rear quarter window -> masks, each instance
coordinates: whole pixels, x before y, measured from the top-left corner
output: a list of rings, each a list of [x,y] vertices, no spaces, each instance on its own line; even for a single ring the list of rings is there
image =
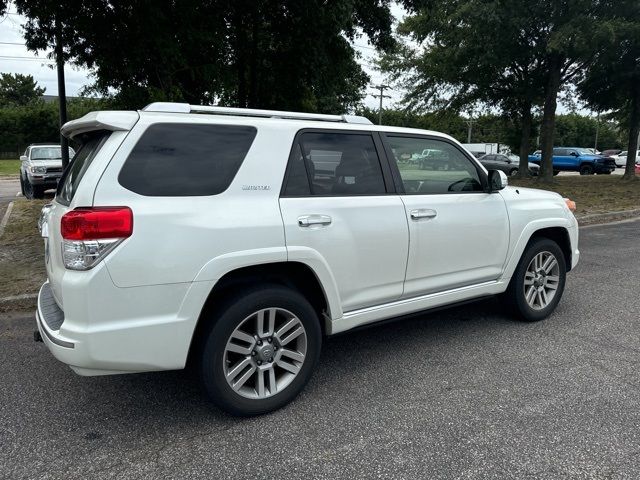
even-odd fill
[[[152,125],[145,131],[125,162],[119,176],[119,183],[125,188],[136,193],[147,196],[205,196],[219,194],[228,188],[247,154],[255,138],[257,131],[254,127],[229,125],[178,124],[163,123]]]
[[[60,203],[68,206],[73,198],[83,176],[98,152],[103,145],[111,133],[107,131],[95,131],[86,133],[75,139],[80,143],[80,147],[76,154],[75,152],[68,166],[65,170],[58,184],[56,195],[56,200]],[[70,149],[70,155],[73,150]]]

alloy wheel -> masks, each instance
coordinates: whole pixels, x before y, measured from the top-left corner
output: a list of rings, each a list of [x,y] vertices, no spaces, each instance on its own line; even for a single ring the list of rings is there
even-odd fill
[[[224,352],[223,365],[225,380],[235,392],[243,397],[253,399],[262,399],[270,397],[284,390],[296,377],[300,371],[305,360],[307,351],[307,333],[300,319],[293,313],[285,309],[273,307],[259,310],[245,318],[234,330],[228,339]]]
[[[552,301],[556,294],[560,280],[560,267],[558,261],[554,255],[547,251],[542,251],[534,256],[527,268],[524,279],[524,294],[528,305],[535,310],[541,310],[547,307]]]

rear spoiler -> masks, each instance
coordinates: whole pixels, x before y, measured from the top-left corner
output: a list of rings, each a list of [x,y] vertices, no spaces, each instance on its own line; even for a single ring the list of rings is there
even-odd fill
[[[99,130],[122,131],[128,131],[135,125],[139,118],[138,112],[132,111],[99,111],[97,112],[91,112],[78,119],[65,123],[61,129],[61,133],[68,138],[72,138],[80,134],[90,131]]]

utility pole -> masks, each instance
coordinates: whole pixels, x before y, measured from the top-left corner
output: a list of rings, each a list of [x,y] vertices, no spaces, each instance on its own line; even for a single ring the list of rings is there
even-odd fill
[[[57,67],[58,93],[59,107],[59,123],[61,128],[67,121],[66,96],[65,84],[62,38],[62,26],[59,20],[56,20],[55,54]],[[69,146],[68,139],[61,134],[60,137],[62,165],[63,170],[69,165]]]
[[[472,131],[473,125],[477,121],[470,117],[469,119],[465,120],[466,125],[467,123],[468,129],[468,134],[467,143],[469,144],[471,143],[472,135]]]
[[[375,88],[379,90],[381,94],[373,94],[374,99],[375,98],[379,98],[380,99],[379,108],[379,125],[383,124],[382,123],[382,115],[383,99],[386,98],[391,98],[391,96],[389,95],[384,95],[384,90],[390,88],[388,85],[380,84],[372,87]]]

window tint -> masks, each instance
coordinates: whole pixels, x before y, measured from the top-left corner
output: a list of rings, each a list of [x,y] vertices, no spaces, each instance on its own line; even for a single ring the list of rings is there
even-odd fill
[[[326,195],[377,195],[386,193],[385,185],[378,155],[371,134],[319,133],[306,132],[300,135],[298,153],[291,159],[290,174],[285,193],[293,195],[299,194]],[[303,167],[308,178],[308,184],[304,187]],[[297,190],[302,193],[292,193]]]
[[[81,144],[80,148],[73,157],[71,162],[64,172],[58,184],[56,199],[61,203],[65,205],[69,205],[81,180],[96,154],[109,136],[111,132],[105,131],[96,131],[83,135],[78,139]]]
[[[553,155],[560,156],[568,156],[569,154],[569,152],[565,149],[558,148],[553,150]]]
[[[256,135],[256,128],[247,126],[184,124],[167,124],[153,124],[144,133],[127,159],[119,175],[119,181],[122,186],[141,195],[152,196],[195,196],[219,194],[228,188],[244,159]]]
[[[387,136],[387,141],[393,152],[395,161],[398,168],[405,192],[409,194],[435,194],[457,192],[477,192],[484,191],[477,168],[458,148],[446,142],[434,139]],[[432,152],[427,156],[414,154],[421,151],[428,149]]]
[[[287,182],[284,194],[288,196],[307,196],[311,194],[309,180],[305,166],[304,159],[300,145],[296,144],[293,149],[289,164],[289,168]]]

